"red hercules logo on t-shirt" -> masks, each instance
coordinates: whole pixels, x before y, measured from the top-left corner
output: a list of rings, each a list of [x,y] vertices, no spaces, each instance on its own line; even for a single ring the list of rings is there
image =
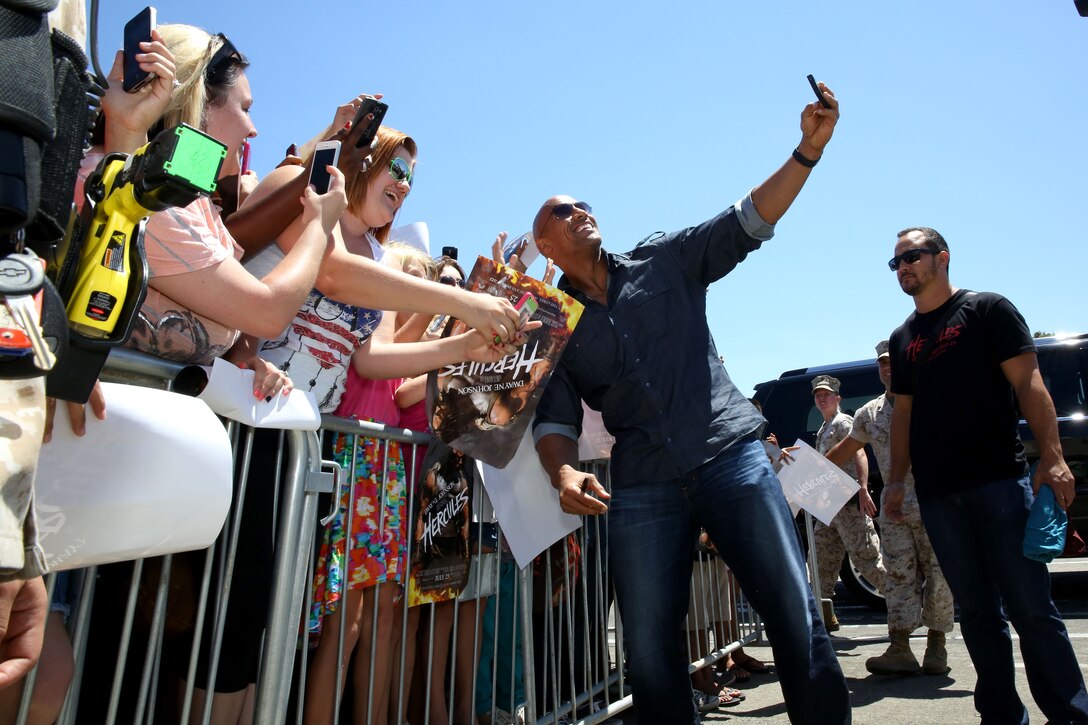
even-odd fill
[[[938,336],[938,340],[929,357],[930,360],[934,359],[955,346],[955,338],[959,337],[963,324],[948,325]],[[910,362],[915,363],[918,355],[926,344],[927,338],[918,334],[907,347],[906,351]]]

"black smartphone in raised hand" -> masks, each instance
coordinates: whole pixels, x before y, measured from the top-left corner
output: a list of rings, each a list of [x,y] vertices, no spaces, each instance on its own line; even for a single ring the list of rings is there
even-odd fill
[[[817,98],[823,107],[829,109],[832,107],[826,96],[820,88],[817,82],[812,74],[808,74],[807,79],[811,87]]]
[[[365,120],[368,115],[373,114],[373,118],[369,122],[356,142],[356,148],[369,147],[377,132],[388,109],[388,105],[372,98],[365,98],[361,104],[352,125],[352,130]]]
[[[123,80],[122,87],[124,91],[131,93],[135,92],[156,78],[155,74],[141,70],[135,56],[143,51],[140,47],[140,43],[152,41],[151,32],[156,26],[156,11],[155,7],[147,6],[126,24],[124,29],[123,68]]]

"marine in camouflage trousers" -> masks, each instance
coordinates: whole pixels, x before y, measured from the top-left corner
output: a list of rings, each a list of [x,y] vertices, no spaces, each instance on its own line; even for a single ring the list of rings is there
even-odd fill
[[[815,522],[814,535],[817,564],[820,580],[821,598],[831,599],[845,554],[849,552],[852,560],[867,580],[883,592],[885,585],[885,570],[881,554],[881,543],[872,520],[860,511],[856,500],[851,500],[844,505],[828,527],[819,521]]]
[[[0,473],[3,477],[0,487],[0,582],[15,579],[29,579],[45,572],[45,558],[39,545],[33,506],[33,483],[45,422],[45,410],[44,377],[23,380],[0,380]]]
[[[886,575],[886,585],[881,589],[887,602],[889,631],[911,632],[923,625],[929,629],[947,633],[952,631],[954,618],[953,596],[940,568],[920,516],[909,516],[905,522],[890,522],[881,516],[880,544]]]

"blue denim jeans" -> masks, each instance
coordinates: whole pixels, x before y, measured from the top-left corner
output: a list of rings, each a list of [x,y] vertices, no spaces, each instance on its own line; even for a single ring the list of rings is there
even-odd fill
[[[609,557],[622,622],[637,722],[646,725],[698,724],[693,703],[683,629],[688,607],[693,551],[700,526],[707,530],[751,603],[764,620],[790,719],[795,723],[850,723],[849,693],[830,640],[820,622],[817,606],[806,578],[805,563],[796,528],[779,483],[758,440],[747,437],[682,478],[650,483],[616,482],[609,514]]]
[[[1051,583],[1046,565],[1022,556],[1025,525],[1033,499],[1029,476],[1019,478],[1005,479],[919,502],[923,521],[939,562],[959,608],[961,631],[977,674],[974,702],[984,725],[1028,724],[1028,714],[1016,691],[1009,620],[1017,630],[1030,691],[1050,723],[1088,723],[1088,694],[1066,628],[1051,598]]]

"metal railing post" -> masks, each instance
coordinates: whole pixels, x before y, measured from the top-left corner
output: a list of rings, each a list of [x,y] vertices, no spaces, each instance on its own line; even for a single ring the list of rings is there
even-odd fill
[[[310,556],[311,527],[306,526],[306,512],[316,515],[316,493],[306,491],[307,474],[319,471],[320,452],[316,434],[299,431],[287,431],[289,455],[280,502],[282,507],[277,534],[271,594],[265,644],[257,686],[254,721],[260,725],[278,725],[285,721],[293,659],[294,646],[297,639],[298,617],[304,594],[298,582],[306,570],[305,564],[300,565],[301,556]]]

